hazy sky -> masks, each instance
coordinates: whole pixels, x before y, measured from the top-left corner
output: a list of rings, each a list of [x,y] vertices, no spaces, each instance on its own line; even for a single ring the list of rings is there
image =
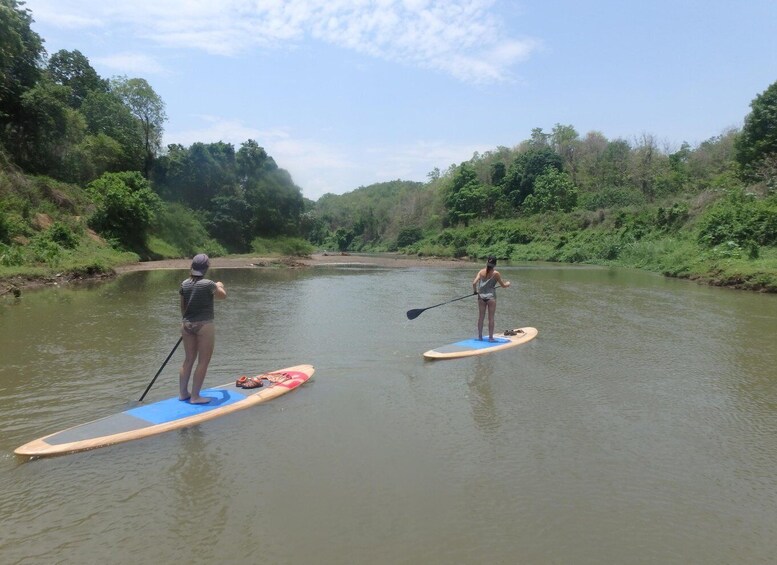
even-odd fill
[[[327,192],[341,194],[372,183],[397,179],[425,181],[430,170],[461,164],[479,152],[518,145],[537,126],[549,132],[556,123],[573,126],[582,136],[595,129],[611,139],[632,140],[647,132],[671,149],[688,140],[693,146],[732,127],[741,127],[751,101],[777,79],[777,0],[642,0],[636,1],[502,0],[26,0],[49,55],[61,49],[81,51],[104,79],[117,75],[145,78],[166,103],[165,144],[224,141],[239,145],[254,138],[314,201]]]

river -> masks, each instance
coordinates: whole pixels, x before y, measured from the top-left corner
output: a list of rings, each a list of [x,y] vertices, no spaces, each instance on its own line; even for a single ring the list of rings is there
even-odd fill
[[[497,329],[537,326],[539,338],[518,348],[462,360],[424,361],[424,350],[474,335],[477,307],[473,298],[430,309],[411,322],[404,313],[467,294],[477,268],[326,266],[304,269],[215,269],[208,275],[225,283],[230,298],[216,304],[217,346],[205,386],[221,384],[239,376],[310,362],[317,370],[310,383],[277,400],[184,430],[79,454],[30,461],[13,455],[13,449],[36,437],[132,407],[177,341],[177,287],[185,271],[134,272],[105,283],[40,290],[0,301],[0,563],[59,563],[498,564],[526,563],[711,564],[774,563],[777,543],[777,296],[713,288],[630,270],[541,264],[499,266],[512,288],[498,291]],[[152,388],[145,402],[175,395],[179,350]]]

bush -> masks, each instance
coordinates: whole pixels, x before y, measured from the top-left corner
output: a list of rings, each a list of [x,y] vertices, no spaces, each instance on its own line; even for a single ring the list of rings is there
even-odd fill
[[[158,252],[166,247],[161,242],[165,243],[168,250],[164,254],[171,252],[176,256],[189,257],[202,252],[215,256],[224,255],[226,251],[210,237],[200,218],[194,211],[179,203],[165,203],[158,211],[149,232],[159,239],[154,245],[154,250]],[[175,250],[169,250],[170,246]]]
[[[53,242],[66,249],[75,249],[78,245],[83,232],[83,230],[80,225],[76,228],[69,226],[61,222],[55,222],[49,229],[44,232],[45,236]]]
[[[314,250],[313,246],[307,241],[301,238],[289,237],[280,237],[272,239],[258,237],[251,241],[252,252],[259,255],[275,255],[298,256],[309,256]]]
[[[108,238],[117,240],[119,244],[135,251],[144,249],[147,232],[153,221],[156,213],[161,206],[161,200],[151,189],[148,181],[137,172],[125,172],[123,173],[106,173],[88,185],[87,190],[95,200],[96,210],[88,221],[91,227]]]
[[[644,195],[637,191],[619,187],[605,187],[595,192],[582,194],[578,198],[578,205],[582,208],[592,211],[602,209],[643,205],[645,201]]]
[[[709,247],[713,247],[731,241],[742,247],[749,247],[754,243],[758,245],[777,245],[777,197],[772,197],[762,200],[757,199],[754,195],[747,194],[743,191],[730,191],[726,198],[720,200],[711,206],[702,216],[699,222],[698,241]]]
[[[406,247],[415,243],[421,240],[423,236],[422,231],[420,227],[410,227],[401,229],[397,237],[397,247],[400,248]]]
[[[0,265],[5,266],[20,266],[24,264],[26,260],[24,251],[22,247],[17,245],[6,245],[0,242]]]

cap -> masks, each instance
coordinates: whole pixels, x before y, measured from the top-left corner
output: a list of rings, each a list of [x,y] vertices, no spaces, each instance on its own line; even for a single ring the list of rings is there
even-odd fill
[[[490,267],[495,267],[497,262],[497,260],[495,257],[491,256],[490,255],[487,259],[487,266]]]
[[[191,275],[196,276],[203,276],[209,267],[209,257],[205,254],[198,254],[193,258],[191,266]]]

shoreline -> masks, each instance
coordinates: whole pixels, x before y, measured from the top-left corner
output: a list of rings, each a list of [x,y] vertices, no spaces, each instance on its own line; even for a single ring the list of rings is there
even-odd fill
[[[302,268],[331,265],[365,265],[390,268],[395,267],[457,267],[475,265],[473,261],[430,257],[426,258],[395,255],[364,255],[341,253],[321,253],[303,257],[273,257],[259,256],[215,257],[210,259],[211,269],[252,268],[279,267]],[[120,266],[114,269],[117,274],[123,274],[129,272],[168,269],[190,269],[191,259],[171,259],[155,261],[141,262]]]
[[[475,262],[465,259],[447,259],[435,257],[416,257],[396,255],[363,255],[343,253],[319,253],[304,257],[279,256],[250,256],[218,257],[211,258],[211,268],[220,269],[259,268],[310,268],[331,265],[372,266],[390,268],[453,267],[475,266]],[[138,262],[117,266],[108,272],[85,275],[66,273],[43,275],[17,275],[0,279],[0,298],[7,296],[19,297],[22,291],[73,284],[110,280],[126,273],[142,271],[165,270],[189,270],[191,263],[190,258]]]

